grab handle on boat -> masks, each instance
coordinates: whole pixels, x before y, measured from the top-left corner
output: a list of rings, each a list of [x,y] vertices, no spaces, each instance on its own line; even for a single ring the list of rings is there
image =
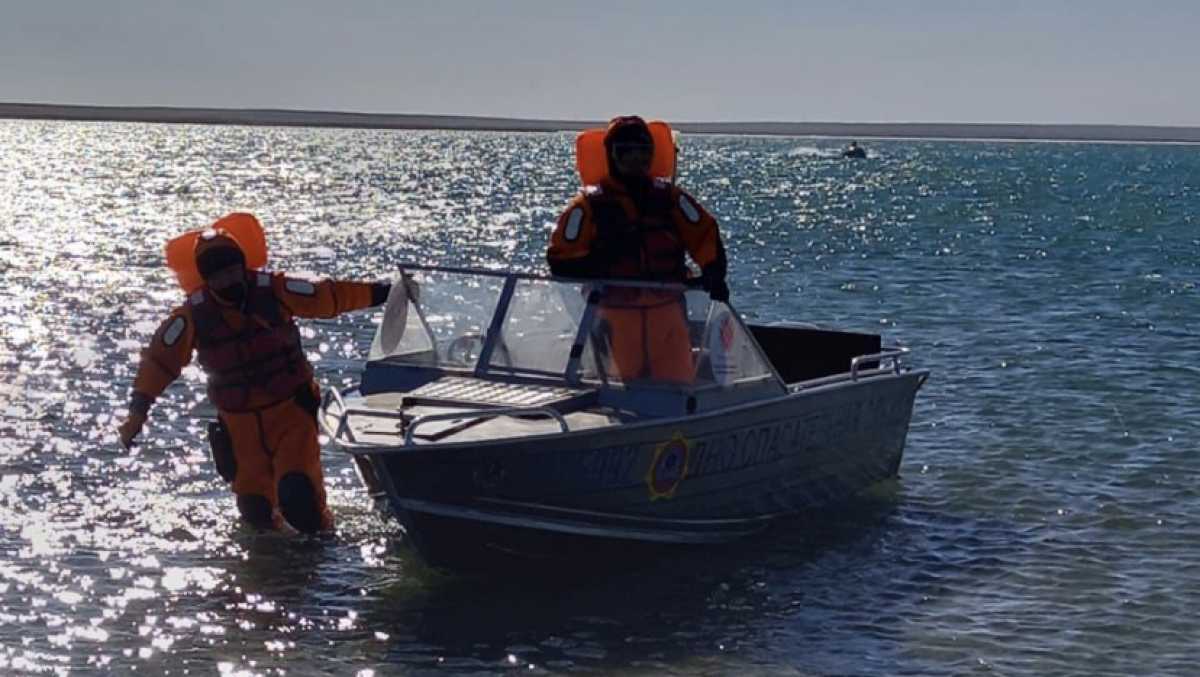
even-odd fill
[[[333,439],[343,446],[361,446],[359,442],[355,437],[349,422],[350,416],[360,416],[398,420],[404,421],[404,415],[400,412],[383,411],[374,409],[348,408],[340,392],[335,388],[329,388],[322,399],[322,414],[318,419],[321,429]],[[335,429],[329,428],[328,417],[324,413],[332,403],[337,405],[337,425]]]
[[[850,372],[851,380],[857,380],[860,367],[864,362],[875,362],[891,359],[892,369],[895,373],[899,374],[901,369],[901,360],[911,351],[907,348],[899,347],[897,348],[883,351],[878,353],[862,355],[852,358]]]
[[[554,419],[560,426],[563,433],[570,432],[569,428],[561,413],[551,407],[515,407],[511,408],[490,408],[474,410],[431,414],[418,417],[409,424],[406,431],[404,442],[405,446],[412,446],[414,433],[421,424],[439,421],[458,420],[468,420],[474,418],[490,418],[498,416],[517,416],[540,415]]]

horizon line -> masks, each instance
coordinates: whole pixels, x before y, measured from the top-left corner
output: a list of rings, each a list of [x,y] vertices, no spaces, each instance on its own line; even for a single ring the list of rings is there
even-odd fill
[[[0,102],[0,119],[18,119],[266,126],[290,126],[342,128],[529,132],[577,131],[607,123],[602,121],[470,115],[403,113],[373,113],[275,108],[233,108],[166,106],[129,106]],[[1141,142],[1154,143],[1200,143],[1200,126],[1087,123],[941,122],[852,122],[755,120],[751,121],[682,121],[670,125],[682,133],[816,137],[841,137],[974,140]]]

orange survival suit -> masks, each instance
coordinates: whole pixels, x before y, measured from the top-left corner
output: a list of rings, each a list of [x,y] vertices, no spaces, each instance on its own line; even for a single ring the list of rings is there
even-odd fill
[[[688,194],[664,176],[650,176],[655,154],[675,152],[660,140],[657,144],[646,123],[637,116],[614,118],[604,132],[604,156],[608,170],[572,200],[559,218],[546,255],[553,275],[582,278],[618,278],[683,283],[689,274],[684,255],[689,255],[701,268],[704,285],[714,300],[728,301],[725,252],[715,219]],[[641,289],[610,287],[601,301],[601,319],[607,323],[613,361],[623,381],[645,378],[682,383],[691,382],[694,374],[684,301],[678,293]]]
[[[325,318],[385,302],[390,285],[326,280],[314,282],[246,268],[240,271],[244,284],[229,286],[238,293],[216,293],[207,283],[191,293],[157,330],[142,357],[133,388],[129,412],[143,422],[152,402],[178,377],[195,352],[208,377],[208,397],[218,411],[220,426],[209,428],[219,472],[231,483],[242,517],[259,528],[280,528],[283,521],[305,533],[332,528],[332,514],[327,507],[316,422],[320,393],[302,346],[294,317]],[[197,264],[205,255],[222,267],[236,266],[224,277],[237,277],[236,263],[245,259],[236,240],[219,228],[202,234],[196,241]],[[128,436],[123,426],[122,439],[127,445],[142,427],[138,421]]]

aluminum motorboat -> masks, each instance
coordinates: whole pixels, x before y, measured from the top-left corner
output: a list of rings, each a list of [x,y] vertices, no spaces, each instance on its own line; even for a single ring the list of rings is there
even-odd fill
[[[623,542],[686,544],[729,542],[758,532],[780,517],[816,510],[850,499],[877,483],[897,475],[917,393],[929,371],[911,368],[907,348],[881,346],[881,336],[796,325],[748,325],[728,303],[713,302],[704,291],[680,284],[562,279],[515,272],[428,266],[404,266],[403,285],[394,283],[358,386],[326,391],[318,419],[331,444],[351,455],[360,478],[379,508],[398,519],[415,548],[430,562],[451,565],[479,548],[518,553],[532,543]],[[623,374],[613,335],[622,327],[608,320],[612,299],[652,293],[682,315],[692,368],[688,378],[668,380],[647,373]]]

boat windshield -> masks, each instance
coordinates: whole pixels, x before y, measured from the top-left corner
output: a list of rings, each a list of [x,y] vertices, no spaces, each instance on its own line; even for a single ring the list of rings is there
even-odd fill
[[[386,305],[383,319],[375,335],[368,359],[373,361],[385,359],[398,362],[444,368],[475,369],[485,337],[505,284],[505,277],[483,272],[479,274],[433,270],[423,270],[413,274],[403,289],[395,285]]]
[[[730,386],[743,381],[773,377],[774,371],[743,323],[727,304],[710,301],[706,292],[667,285],[571,281],[527,275],[436,269],[414,271],[408,294],[392,294],[372,348],[370,359],[486,374],[518,376],[553,380],[570,384],[629,384],[697,387],[707,385]]]

